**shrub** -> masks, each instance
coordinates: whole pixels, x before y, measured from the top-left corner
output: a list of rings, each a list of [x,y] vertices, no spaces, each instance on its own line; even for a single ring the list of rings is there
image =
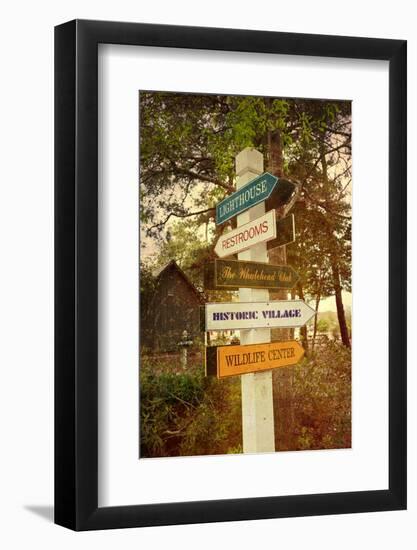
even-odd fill
[[[320,346],[313,355],[294,368],[294,381],[292,389],[293,423],[292,429],[294,449],[314,449],[347,448],[351,446],[351,351],[336,341],[328,341],[325,346]]]
[[[142,360],[140,380],[140,428],[141,456],[146,457],[215,454],[225,454],[232,448],[238,448],[241,443],[241,415],[240,384],[238,379],[220,381],[214,378],[205,378],[202,366],[183,373],[167,372],[167,366],[152,362],[149,358]]]

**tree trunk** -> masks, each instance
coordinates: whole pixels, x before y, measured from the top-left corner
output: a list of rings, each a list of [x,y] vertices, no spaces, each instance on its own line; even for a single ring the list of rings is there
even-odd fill
[[[316,310],[316,314],[314,317],[313,339],[313,342],[311,348],[313,352],[316,344],[317,328],[317,320],[319,309],[319,308],[321,297],[320,291],[319,291],[316,296],[316,304],[315,308]]]
[[[283,176],[283,155],[280,131],[268,131],[268,161],[267,168],[270,173],[278,177]],[[282,246],[270,250],[268,254],[269,258],[269,263],[277,265],[286,265],[286,246]],[[289,335],[289,329],[271,329],[271,341],[278,341],[288,339]],[[270,291],[270,298],[273,300],[285,300],[288,298],[288,294],[286,290],[280,290],[274,292]],[[282,209],[276,209],[277,219],[281,218],[283,214]]]
[[[301,342],[304,348],[306,357],[308,354],[308,340],[307,325],[303,325],[300,329],[300,336]],[[297,292],[300,299],[304,301],[304,296],[303,289],[301,283],[297,283]]]
[[[338,320],[339,324],[342,343],[349,348],[351,347],[344,309],[342,298],[342,289],[340,279],[340,273],[337,259],[333,253],[331,253],[331,261],[333,284],[335,295]],[[327,161],[324,152],[323,146],[321,143],[321,161],[324,179],[328,184],[327,165]],[[335,238],[330,227],[328,227],[328,231],[330,242]]]
[[[344,309],[342,298],[342,290],[340,282],[340,277],[339,268],[336,261],[335,262],[332,257],[331,261],[333,280],[333,284],[335,292],[335,296],[337,312],[340,330],[341,338],[343,345],[349,348],[351,347]]]
[[[290,292],[290,296],[291,300],[295,300],[296,298],[296,292],[295,288],[292,288]],[[291,328],[289,331],[290,336],[290,340],[294,340],[295,334],[295,328]]]
[[[275,369],[272,371],[273,386],[274,414],[275,434],[275,447],[276,451],[283,450],[288,450],[292,448],[291,442],[293,430],[291,419],[293,415],[291,414],[292,408],[291,373],[292,367]],[[269,132],[267,141],[268,145],[268,155],[267,170],[272,174],[278,177],[283,176],[283,157],[280,131]],[[286,246],[281,246],[269,251],[269,263],[279,265],[286,265]],[[283,341],[291,339],[291,329],[271,329],[271,342],[278,341]],[[285,289],[273,292],[271,290],[269,294],[271,300],[284,300],[288,299],[288,293]],[[283,216],[283,208],[276,210],[277,219]]]

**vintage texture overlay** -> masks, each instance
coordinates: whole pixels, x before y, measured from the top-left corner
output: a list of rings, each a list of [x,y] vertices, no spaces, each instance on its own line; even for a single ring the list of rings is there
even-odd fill
[[[273,441],[252,449],[275,451],[347,448],[351,447],[351,101],[191,94],[140,90],[140,349],[139,372],[140,402],[139,454],[140,458],[237,453],[248,452],[251,430],[261,429],[256,422],[248,421],[252,409],[265,405],[257,393],[250,397],[247,383],[271,384],[271,404],[262,410],[269,411]],[[271,372],[267,383],[261,374]],[[248,306],[242,296],[250,296]]]

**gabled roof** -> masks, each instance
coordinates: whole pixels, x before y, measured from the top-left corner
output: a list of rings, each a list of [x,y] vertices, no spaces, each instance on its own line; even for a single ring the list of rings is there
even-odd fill
[[[155,279],[159,279],[166,270],[172,269],[176,270],[195,294],[198,298],[200,302],[204,303],[205,301],[203,293],[200,292],[184,272],[178,265],[176,261],[172,259],[166,264],[161,267],[154,270],[153,275]]]

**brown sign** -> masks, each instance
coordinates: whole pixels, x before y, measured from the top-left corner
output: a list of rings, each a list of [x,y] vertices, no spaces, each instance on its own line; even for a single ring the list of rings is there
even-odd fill
[[[267,249],[270,250],[284,245],[289,244],[295,241],[295,221],[294,214],[290,214],[284,218],[278,219],[276,222],[276,238],[271,240],[267,242]]]
[[[291,266],[280,265],[276,265],[265,263],[246,261],[241,261],[226,259],[216,260],[205,265],[204,276],[204,287],[208,290],[222,289],[227,290],[236,290],[239,288],[260,288],[273,290],[278,289],[292,289],[300,278]]]
[[[280,208],[288,204],[291,200],[295,193],[298,185],[294,182],[281,177],[279,177],[279,184],[275,186],[272,192],[265,202],[265,210],[268,211],[268,210]]]
[[[215,375],[220,378],[239,375],[294,365],[299,362],[304,355],[304,348],[296,341],[287,341],[285,342],[275,342],[269,343],[238,346],[224,346],[210,347],[206,348],[206,375]]]

